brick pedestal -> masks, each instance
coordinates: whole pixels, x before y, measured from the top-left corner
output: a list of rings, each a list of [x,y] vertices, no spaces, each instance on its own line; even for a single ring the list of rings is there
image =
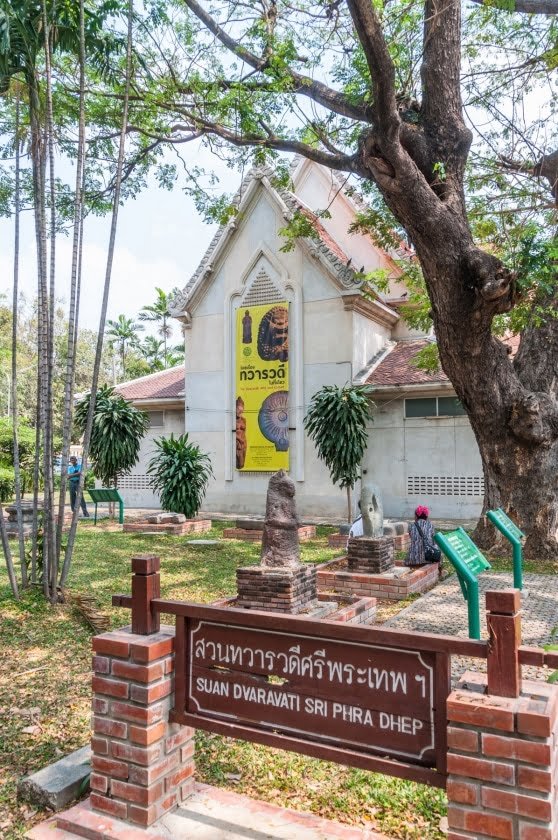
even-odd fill
[[[256,566],[237,569],[237,590],[238,594],[236,605],[240,607],[295,614],[301,612],[317,599],[316,568],[312,565],[301,565],[294,568],[272,568],[260,566]]]
[[[233,539],[257,543],[262,543],[263,529],[251,528],[242,528],[238,527],[224,529],[222,536],[225,539]],[[316,538],[316,527],[312,525],[306,525],[298,527],[298,537],[301,542],[310,540]]]
[[[379,574],[391,570],[394,565],[394,545],[392,537],[384,537],[374,538],[365,536],[350,538],[347,545],[348,567],[349,571],[373,574]]]
[[[448,698],[448,804],[449,840],[470,840],[490,838],[505,840],[556,840],[558,836],[558,754],[556,741],[558,733],[558,687],[544,683],[523,681],[521,695],[516,698],[490,696],[486,692],[487,684],[485,675],[471,672],[464,675],[458,687]]]
[[[137,635],[125,629],[96,636],[93,640],[93,692],[91,805],[95,810],[146,828],[192,793],[194,781],[194,729],[167,723],[173,688],[174,652],[174,627],[164,627],[152,635]]]

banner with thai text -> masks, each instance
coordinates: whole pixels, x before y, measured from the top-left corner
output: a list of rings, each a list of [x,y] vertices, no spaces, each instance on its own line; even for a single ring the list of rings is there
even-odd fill
[[[287,301],[271,304],[243,307],[237,310],[236,329],[236,469],[240,471],[253,471],[272,472],[289,467],[289,344],[288,340],[289,322],[289,306]]]

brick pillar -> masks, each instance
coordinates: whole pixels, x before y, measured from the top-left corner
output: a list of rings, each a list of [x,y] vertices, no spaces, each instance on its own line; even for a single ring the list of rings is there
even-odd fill
[[[194,783],[194,729],[168,723],[168,713],[173,701],[174,627],[162,627],[159,632],[148,635],[139,635],[125,629],[98,635],[93,640],[93,694],[91,804],[93,808],[120,819],[143,826],[149,826],[191,794]]]
[[[462,677],[460,684],[448,699],[448,840],[483,840],[488,837],[503,840],[556,840],[558,833],[557,785],[558,688],[546,683],[523,681],[520,696],[506,698],[487,694],[487,677],[470,671]]]

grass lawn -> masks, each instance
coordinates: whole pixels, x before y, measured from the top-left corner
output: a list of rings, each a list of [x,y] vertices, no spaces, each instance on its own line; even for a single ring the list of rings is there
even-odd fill
[[[17,604],[9,594],[5,570],[0,571],[0,621],[2,666],[0,676],[0,837],[8,840],[23,837],[25,830],[42,816],[15,801],[17,779],[87,743],[90,732],[90,667],[92,631],[69,606],[48,607],[39,595],[27,592]],[[382,831],[393,837],[417,840],[440,840],[444,836],[438,827],[446,807],[445,794],[440,790],[201,732],[197,733],[197,779],[252,795],[270,802]],[[110,615],[113,628],[129,623],[129,611],[111,608],[111,594],[130,591],[130,556],[135,553],[157,553],[162,559],[162,596],[207,603],[235,592],[235,571],[238,566],[258,562],[260,546],[233,541],[214,546],[188,547],[189,537],[126,535],[103,524],[81,523],[69,585],[70,591],[94,593],[102,610]],[[325,536],[334,529],[321,527],[315,540],[301,545],[304,562],[322,562],[339,553],[327,547]],[[226,523],[215,523],[214,530],[203,537],[219,537]]]

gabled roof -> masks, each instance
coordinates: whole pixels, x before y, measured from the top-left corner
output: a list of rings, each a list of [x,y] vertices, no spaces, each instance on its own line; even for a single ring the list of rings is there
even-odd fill
[[[127,399],[134,401],[146,401],[175,400],[184,398],[185,388],[185,372],[184,363],[175,367],[144,376],[137,379],[122,383],[116,386],[115,390]]]
[[[285,209],[287,218],[298,212],[302,212],[311,221],[318,238],[304,239],[318,257],[323,260],[343,287],[357,291],[362,284],[343,249],[326,230],[319,219],[294,193],[274,183],[275,173],[270,166],[259,166],[252,168],[243,181],[233,200],[234,205],[240,212],[249,194],[251,185],[255,182],[260,181],[277,196]],[[226,225],[221,225],[215,234],[196,270],[181,293],[177,294],[173,300],[170,309],[171,315],[178,317],[185,311],[189,302],[207,274],[213,270],[212,262],[237,226],[237,222],[234,217]]]
[[[449,379],[441,369],[434,373],[429,373],[418,368],[412,363],[412,359],[416,356],[418,352],[432,343],[429,339],[401,340],[393,346],[373,369],[366,380],[366,383],[377,387],[393,387],[425,385],[429,385],[438,383],[442,386],[449,384]]]

